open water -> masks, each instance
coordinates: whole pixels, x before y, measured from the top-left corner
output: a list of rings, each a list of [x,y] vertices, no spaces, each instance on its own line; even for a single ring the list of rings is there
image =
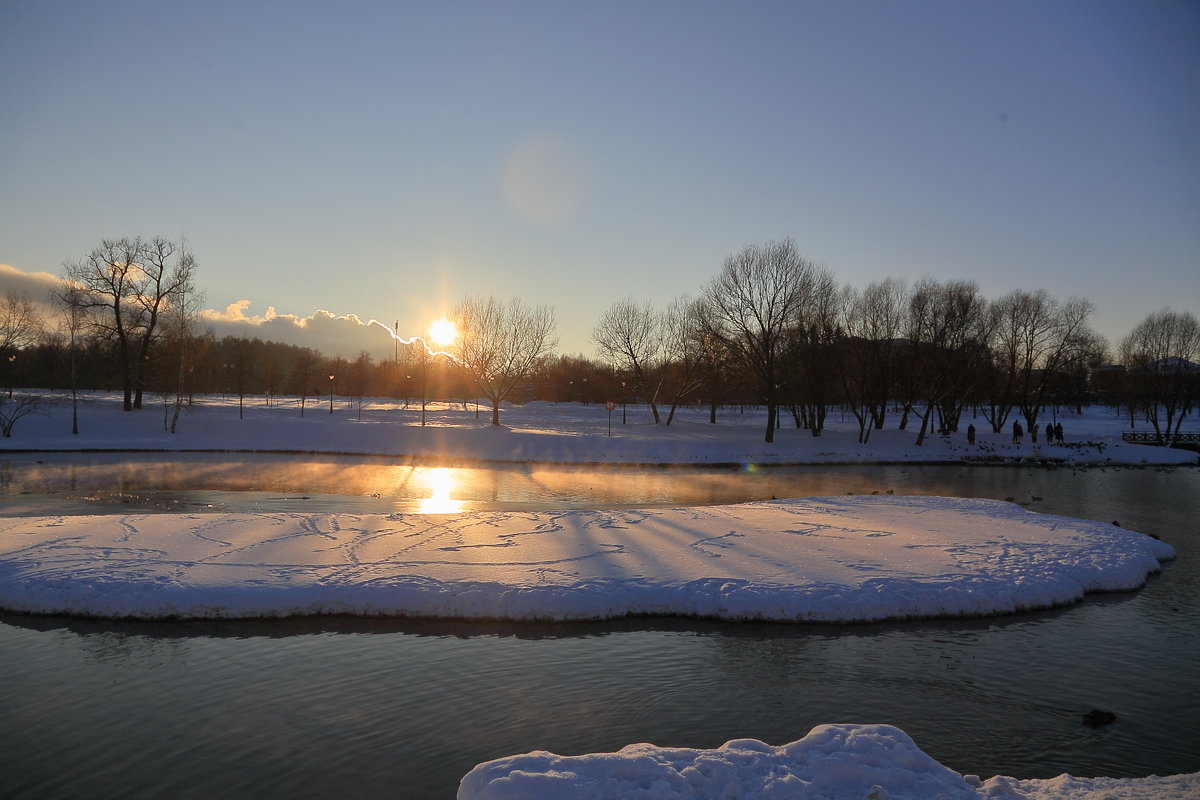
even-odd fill
[[[655,505],[877,492],[1009,498],[1048,513],[1111,521],[1170,541],[1179,556],[1137,592],[1094,596],[1070,608],[996,618],[837,626],[738,624],[662,619],[546,625],[319,618],[263,622],[139,623],[0,614],[0,797],[450,798],[460,777],[481,761],[540,748],[566,754],[615,750],[632,742],[708,748],[742,736],[783,744],[829,722],[890,723],[907,731],[926,752],[961,773],[1029,777],[1166,774],[1200,770],[1200,543],[1200,470],[989,467],[824,467],[758,471],[509,469],[440,471],[361,459],[322,459],[23,454],[0,465],[0,511],[6,514],[146,512],[180,510],[427,510]],[[1092,708],[1113,711],[1118,720],[1099,729],[1084,726],[1081,717]]]

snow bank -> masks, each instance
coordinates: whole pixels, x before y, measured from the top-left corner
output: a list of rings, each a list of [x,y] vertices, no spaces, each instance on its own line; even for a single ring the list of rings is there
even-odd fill
[[[1113,525],[1034,513],[1007,502],[934,497],[843,496],[721,506],[647,510],[540,512],[482,512],[439,515],[168,514],[0,519],[0,606],[5,610],[137,618],[225,618],[336,613],[454,618],[600,619],[634,615],[682,615],[735,620],[864,621],[915,617],[996,614],[1076,602],[1085,592],[1136,588],[1174,552],[1168,544]]]
[[[975,776],[964,776],[944,766],[920,750],[905,732],[888,725],[821,725],[799,741],[776,747],[751,739],[733,740],[714,750],[657,747],[647,744],[632,744],[615,753],[562,756],[542,751],[498,759],[476,766],[461,781],[457,800],[535,800],[570,797],[579,800],[696,800],[722,798],[746,798],[792,800],[845,798],[849,800],[976,800],[980,798],[1008,798],[1028,800],[1181,800],[1200,796],[1200,774],[1119,780],[1105,778],[1083,779],[1065,775],[1051,780],[1017,780],[1000,776],[984,782]]]
[[[46,413],[20,419],[11,438],[0,440],[0,452],[17,449],[45,451],[91,449],[185,451],[266,451],[374,454],[435,461],[534,462],[572,464],[846,464],[892,462],[1055,463],[1078,465],[1196,464],[1196,452],[1124,443],[1121,438],[1129,423],[1105,408],[1086,409],[1083,415],[1059,416],[1065,427],[1065,444],[1034,443],[1029,436],[1015,445],[1009,433],[994,433],[979,419],[976,445],[967,445],[966,433],[928,436],[923,445],[915,445],[916,430],[897,431],[894,417],[883,430],[872,431],[868,444],[859,444],[857,423],[831,414],[821,438],[793,427],[780,428],[772,445],[763,442],[765,411],[722,409],[716,424],[709,424],[706,408],[681,408],[672,426],[655,425],[647,406],[628,404],[623,425],[620,406],[610,415],[603,405],[536,403],[504,407],[502,427],[491,427],[488,408],[477,418],[473,404],[430,404],[423,427],[419,405],[407,406],[384,398],[366,399],[361,410],[337,398],[334,412],[311,398],[302,418],[298,398],[277,398],[267,407],[261,398],[248,398],[240,411],[237,397],[200,397],[196,406],[186,409],[175,434],[164,431],[162,408],[126,413],[117,394],[86,394],[79,416],[80,434],[72,434],[70,399],[52,395]]]

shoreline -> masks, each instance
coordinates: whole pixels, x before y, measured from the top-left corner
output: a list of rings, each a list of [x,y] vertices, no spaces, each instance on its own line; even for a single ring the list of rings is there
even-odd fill
[[[603,468],[660,468],[686,470],[695,469],[735,470],[742,469],[835,466],[895,466],[918,464],[922,466],[1038,467],[1086,469],[1200,468],[1200,457],[1196,463],[1180,462],[1113,461],[1107,462],[1073,462],[1067,459],[1027,457],[966,457],[958,459],[936,459],[915,461],[911,459],[869,459],[851,460],[829,459],[798,461],[643,461],[583,461],[480,458],[458,455],[417,454],[376,451],[321,449],[235,448],[173,448],[81,447],[77,448],[0,448],[0,453],[32,454],[107,453],[295,455],[300,456],[329,456],[347,458],[393,459],[399,464],[457,466],[485,465],[504,466],[522,465]]]
[[[237,398],[210,396],[185,409],[176,434],[166,431],[161,406],[125,413],[116,393],[96,393],[81,399],[79,435],[71,434],[71,403],[59,394],[48,395],[44,411],[18,420],[11,438],[0,439],[0,454],[71,453],[230,453],[385,458],[413,464],[510,465],[556,465],[576,467],[687,468],[735,469],[834,465],[891,466],[907,464],[1066,467],[1200,466],[1200,454],[1188,450],[1122,441],[1129,422],[1106,408],[1091,407],[1068,419],[1071,433],[1066,443],[1012,443],[1008,434],[981,430],[974,445],[967,444],[965,434],[927,434],[923,445],[915,445],[916,431],[887,427],[873,431],[867,444],[859,444],[857,422],[830,418],[820,438],[801,428],[779,427],[773,443],[763,442],[763,409],[725,409],[717,423],[709,423],[707,408],[681,407],[672,426],[653,423],[648,406],[628,406],[628,423],[610,426],[603,407],[537,402],[503,408],[503,425],[493,426],[461,403],[431,403],[426,411],[428,425],[419,425],[419,410],[384,397],[364,400],[362,409],[337,406],[335,414],[319,407],[302,418],[286,398],[268,406],[239,407]]]

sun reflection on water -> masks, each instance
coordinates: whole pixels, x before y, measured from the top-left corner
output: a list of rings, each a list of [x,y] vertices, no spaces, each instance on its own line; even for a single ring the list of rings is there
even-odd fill
[[[455,479],[451,469],[442,467],[440,468],[418,468],[418,477],[431,492],[431,497],[418,499],[417,512],[424,514],[444,514],[457,513],[463,510],[463,501],[454,499],[450,496],[455,488]]]

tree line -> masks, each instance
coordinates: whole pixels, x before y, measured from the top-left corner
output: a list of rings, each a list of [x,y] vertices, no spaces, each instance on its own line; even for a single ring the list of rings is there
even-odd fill
[[[432,398],[488,401],[493,424],[499,424],[502,401],[645,402],[655,422],[670,425],[680,405],[705,403],[713,423],[721,409],[742,404],[766,407],[765,440],[770,443],[785,420],[820,437],[830,408],[843,408],[856,419],[862,444],[891,417],[902,431],[915,427],[917,445],[934,433],[955,433],[967,408],[998,432],[1018,417],[1031,429],[1049,407],[1103,400],[1147,421],[1165,444],[1174,440],[1197,399],[1200,326],[1192,313],[1166,310],[1149,315],[1113,350],[1088,324],[1094,308],[1085,298],[1057,299],[1044,290],[1015,290],[1000,298],[986,299],[974,281],[923,278],[911,284],[892,278],[861,287],[839,284],[830,270],[802,256],[791,239],[749,245],[725,259],[719,271],[694,295],[681,296],[662,308],[630,297],[616,302],[601,315],[591,331],[598,358],[558,355],[553,308],[486,297],[465,297],[450,313],[460,335],[442,350],[419,338],[397,349],[393,358],[377,360],[365,352],[353,359],[331,358],[313,349],[250,338],[216,338],[200,324],[195,259],[185,243],[156,237],[106,240],[79,260],[64,265],[63,283],[53,300],[60,313],[50,325],[36,317],[31,299],[8,295],[0,306],[0,364],[8,367],[7,407],[0,405],[0,422],[18,412],[13,387],[120,390],[126,411],[141,409],[147,392],[162,396],[173,431],[181,408],[201,394],[220,393],[270,404],[282,395],[299,398],[299,412],[324,395],[362,404],[363,397],[388,396],[423,404]]]

